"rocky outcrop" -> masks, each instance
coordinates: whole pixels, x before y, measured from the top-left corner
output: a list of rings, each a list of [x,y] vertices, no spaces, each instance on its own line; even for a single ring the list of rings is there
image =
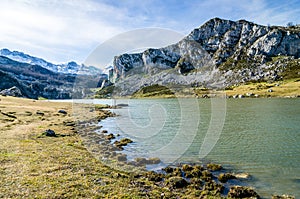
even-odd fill
[[[281,78],[280,74],[287,69],[283,64],[279,65],[271,66],[274,57],[283,56],[296,61],[300,56],[300,27],[288,27],[266,26],[256,24],[245,20],[233,21],[216,18],[213,18],[200,27],[195,29],[188,35],[176,44],[157,49],[148,49],[140,53],[119,55],[114,58],[114,74],[117,83],[123,77],[121,90],[126,90],[123,94],[129,94],[146,85],[151,85],[154,83],[159,83],[163,85],[177,84],[184,85],[189,85],[196,82],[208,86],[221,86],[225,87],[234,84],[254,80],[277,80]],[[138,74],[142,74],[144,78],[139,78]],[[135,79],[135,84],[130,83]]]
[[[14,86],[14,87],[7,89],[2,90],[0,93],[0,95],[7,96],[20,97],[24,97],[24,96],[21,91],[18,87]]]
[[[272,27],[259,25],[243,20],[235,21],[237,22],[215,18],[205,23],[203,26],[192,31],[187,37],[196,41],[214,58],[217,64],[224,62],[227,58],[231,57],[237,60],[241,59],[245,56],[250,59],[257,60],[264,62],[265,60],[261,57],[269,57],[281,55],[292,56],[296,58],[300,57],[300,30],[295,30],[291,31],[285,27]]]

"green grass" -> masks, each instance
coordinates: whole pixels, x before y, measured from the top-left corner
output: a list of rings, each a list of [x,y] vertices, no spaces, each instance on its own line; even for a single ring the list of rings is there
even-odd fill
[[[175,97],[174,92],[173,92],[167,87],[161,85],[155,84],[156,85],[147,86],[142,88],[136,92],[131,96],[134,98],[139,98],[156,97]]]

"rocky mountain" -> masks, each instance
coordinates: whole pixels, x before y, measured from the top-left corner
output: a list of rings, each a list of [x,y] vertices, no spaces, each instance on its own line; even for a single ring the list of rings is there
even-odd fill
[[[80,98],[85,97],[90,93],[89,88],[94,88],[100,85],[105,80],[107,80],[107,75],[101,74],[103,75],[92,74],[94,75],[84,74],[70,74],[55,72],[49,70],[43,67],[38,65],[34,65],[15,61],[3,56],[0,56],[0,94],[5,95],[10,95],[19,96],[36,99],[40,97],[51,99],[59,99]]]
[[[101,74],[102,72],[101,70],[95,67],[91,66],[86,66],[83,64],[80,65],[73,61],[69,62],[65,64],[55,64],[48,62],[41,58],[39,58],[26,54],[22,52],[15,51],[11,51],[5,48],[0,50],[0,56],[4,56],[18,62],[25,63],[33,65],[37,65],[49,70],[53,72],[68,74],[84,74],[88,75]]]
[[[168,85],[194,85],[217,88],[221,88],[249,81],[258,81],[277,80],[283,77],[286,71],[291,71],[296,76],[300,76],[300,26],[283,27],[277,26],[265,26],[256,24],[245,20],[233,21],[215,18],[208,21],[200,27],[195,29],[187,36],[177,43],[163,48],[155,49],[148,49],[140,53],[119,55],[114,58],[113,69],[115,85],[120,95],[129,95],[136,91],[142,87],[155,84]]]

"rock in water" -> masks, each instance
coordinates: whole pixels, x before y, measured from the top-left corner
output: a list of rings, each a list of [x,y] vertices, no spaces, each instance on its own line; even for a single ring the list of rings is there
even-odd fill
[[[240,186],[234,186],[230,188],[228,195],[228,197],[233,198],[257,198],[257,199],[261,197],[252,189],[252,188]]]
[[[279,195],[274,195],[273,194],[272,199],[295,199],[295,197],[294,196],[286,195],[281,195],[283,196]]]

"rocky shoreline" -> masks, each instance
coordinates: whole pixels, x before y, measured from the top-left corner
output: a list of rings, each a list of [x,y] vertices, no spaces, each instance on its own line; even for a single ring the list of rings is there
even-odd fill
[[[147,171],[145,164],[154,164],[159,162],[159,158],[137,158],[133,161],[128,161],[125,153],[126,145],[133,145],[136,140],[131,140],[104,130],[98,126],[98,121],[116,115],[95,105],[81,104],[80,105],[62,102],[51,102],[43,100],[33,100],[0,96],[1,105],[0,109],[0,133],[2,141],[0,147],[0,160],[1,164],[0,173],[0,198],[229,198],[245,198],[245,193],[255,198],[259,197],[253,188],[243,187],[239,185],[247,185],[249,176],[245,174],[234,174],[217,164],[191,164],[187,163],[167,166],[158,171]],[[289,196],[273,196],[274,199],[287,198],[296,198]]]
[[[183,163],[179,163],[175,165],[170,165],[156,171],[150,171],[146,169],[146,165],[153,165],[161,163],[160,159],[156,157],[147,158],[141,157],[137,157],[133,160],[128,160],[127,156],[123,151],[125,147],[135,141],[128,138],[121,138],[120,135],[111,133],[106,130],[102,130],[102,126],[97,125],[99,121],[109,117],[116,116],[108,110],[102,110],[106,113],[87,122],[78,122],[78,132],[84,141],[84,144],[87,148],[95,157],[103,162],[107,165],[117,170],[125,171],[133,184],[140,187],[142,196],[151,197],[151,192],[157,188],[169,190],[161,192],[161,198],[168,198],[177,197],[192,198],[196,197],[203,198],[211,197],[214,198],[261,198],[254,188],[240,185],[248,184],[247,181],[251,178],[249,174],[245,173],[233,173],[227,170],[218,164],[211,163],[205,164]],[[271,198],[295,198],[292,196],[285,195],[281,196],[275,195]],[[104,108],[113,108],[111,107],[104,106]]]

